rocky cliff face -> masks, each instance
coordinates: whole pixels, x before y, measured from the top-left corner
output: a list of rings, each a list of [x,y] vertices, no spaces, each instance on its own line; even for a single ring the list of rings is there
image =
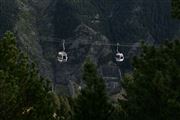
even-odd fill
[[[53,75],[52,72],[53,70],[51,66],[51,63],[45,59],[43,55],[43,51],[42,46],[38,43],[40,43],[40,39],[39,38],[41,29],[40,26],[39,21],[44,18],[43,13],[44,11],[50,3],[48,0],[40,0],[42,1],[36,0],[25,0],[23,1],[17,1],[19,11],[18,15],[18,19],[15,24],[14,30],[16,34],[18,39],[17,40],[19,47],[30,56],[31,60],[35,61],[40,69],[40,73],[41,72],[43,76],[50,78],[48,79],[53,79]],[[45,25],[44,29],[48,28]],[[51,34],[50,31],[49,34]]]
[[[69,3],[71,8],[67,10],[68,6],[65,11],[69,11],[74,15],[71,17],[75,22],[77,19],[98,31],[99,31],[106,36],[113,42],[127,43],[128,42],[135,42],[141,39],[146,39],[144,40],[151,39],[148,41],[154,41],[155,43],[159,43],[166,39],[170,39],[174,37],[179,26],[177,22],[171,18],[170,10],[171,8],[171,0],[166,0],[160,1],[156,0],[152,1],[142,0],[138,0],[134,1],[130,0],[125,1],[123,0],[101,0],[103,1],[95,0],[89,0],[85,1],[81,0],[76,1],[72,0],[66,0],[66,7]],[[56,7],[56,12],[64,11],[62,8]],[[55,23],[56,26],[62,26],[61,21]],[[69,28],[71,28],[71,21],[69,21]],[[60,31],[61,27],[55,29]],[[59,3],[63,3],[60,0]],[[61,4],[58,5],[61,6]]]
[[[126,70],[129,66],[127,58],[125,62],[120,64],[115,62],[114,57],[116,47],[104,46],[94,46],[91,44],[106,44],[110,43],[133,44],[133,46],[129,48],[120,48],[121,51],[125,53],[125,57],[131,57],[131,53],[136,50],[135,47],[141,39],[153,44],[158,44],[167,39],[179,38],[180,36],[179,21],[172,20],[170,13],[170,0],[155,0],[151,1],[143,0],[130,1],[118,0],[111,0],[113,1],[105,0],[101,1],[97,0],[86,0],[88,1],[80,0],[76,1],[72,0],[16,0],[16,8],[12,8],[18,11],[14,13],[10,6],[5,14],[0,13],[0,20],[6,21],[8,15],[9,16],[14,15],[16,19],[8,17],[11,21],[14,20],[13,25],[9,26],[9,23],[4,22],[4,24],[0,23],[1,27],[0,34],[11,27],[16,34],[18,39],[18,45],[23,51],[28,53],[31,57],[38,65],[42,75],[47,77],[53,80],[55,84],[61,84],[56,86],[56,87],[68,92],[67,87],[70,81],[74,81],[79,84],[81,80],[80,74],[81,68],[86,58],[89,57],[96,63],[100,71],[101,67],[105,65],[116,66],[120,67],[122,71]],[[58,63],[56,57],[58,51],[62,50],[62,39],[66,39],[66,50],[70,59],[67,63],[63,64]],[[9,0],[0,0],[0,2],[7,5]],[[1,11],[6,8],[5,7],[1,7]]]

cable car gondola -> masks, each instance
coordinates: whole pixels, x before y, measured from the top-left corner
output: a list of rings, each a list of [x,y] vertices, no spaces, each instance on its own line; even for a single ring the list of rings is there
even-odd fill
[[[119,51],[119,46],[126,47],[131,47],[134,45],[132,44],[122,44],[120,45],[119,43],[115,44],[96,44],[88,43],[84,43],[84,45],[99,46],[117,46],[117,51],[115,55],[115,61],[118,62],[123,62],[125,59],[124,54],[120,52]],[[63,40],[63,50],[58,52],[57,55],[57,60],[61,63],[69,61],[68,60],[68,55],[65,51],[65,40]],[[53,42],[55,42],[59,43],[61,41],[53,41]],[[48,42],[52,42],[52,41],[48,41],[46,40]],[[67,44],[71,44],[73,43],[69,43]],[[140,46],[135,46],[138,47]]]
[[[123,62],[124,60],[124,54],[119,52],[119,43],[117,43],[117,51],[115,59],[116,59],[116,62]]]
[[[123,62],[124,61],[124,57],[123,53],[116,53],[116,61],[119,62]]]
[[[63,62],[67,62],[68,60],[68,56],[66,52],[65,51],[65,41],[63,39],[63,51],[58,52],[57,59],[58,61],[62,63]]]
[[[60,53],[59,51],[57,58],[59,62],[67,62],[68,58],[67,53],[63,51],[61,51]]]

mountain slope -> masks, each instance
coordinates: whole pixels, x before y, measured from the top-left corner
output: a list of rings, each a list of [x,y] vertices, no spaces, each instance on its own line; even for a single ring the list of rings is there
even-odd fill
[[[19,48],[28,53],[33,61],[35,61],[40,69],[41,74],[53,80],[53,82],[64,86],[68,93],[67,86],[70,80],[80,83],[81,75],[81,67],[86,57],[91,57],[98,66],[99,71],[103,65],[119,66],[123,72],[124,71],[129,70],[129,59],[120,64],[115,62],[114,55],[116,51],[116,47],[99,46],[99,47],[88,45],[82,45],[85,43],[95,43],[104,44],[108,43],[133,44],[132,48],[120,48],[119,50],[124,53],[126,58],[129,57],[131,58],[136,52],[135,46],[139,43],[140,40],[144,40],[152,44],[158,44],[167,39],[171,39],[180,37],[180,22],[171,18],[170,9],[170,0],[155,0],[151,1],[143,0],[137,0],[135,1],[129,0],[88,0],[26,0],[21,1],[17,0],[13,1],[9,0],[0,0],[1,5],[0,10],[4,12],[0,14],[0,35],[10,29],[14,31],[18,39],[17,41]],[[58,63],[56,57],[58,51],[62,50],[62,39],[66,39],[66,49],[69,56],[69,60],[68,63],[62,64]],[[12,6],[14,7],[7,7]]]

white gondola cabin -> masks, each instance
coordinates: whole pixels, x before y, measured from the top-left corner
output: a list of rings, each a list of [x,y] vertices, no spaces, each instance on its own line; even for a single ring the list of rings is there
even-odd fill
[[[120,53],[119,50],[119,43],[117,43],[117,51],[115,59],[116,59],[116,62],[123,62],[124,61],[124,57],[123,53]]]
[[[62,51],[60,52],[58,52],[58,54],[57,58],[59,62],[67,62],[68,61],[68,57],[66,52]]]
[[[63,62],[67,62],[68,60],[68,56],[66,52],[65,51],[65,40],[63,40],[63,51],[58,52],[58,53],[57,57],[58,61],[62,63]]]
[[[123,62],[124,61],[124,57],[123,53],[118,53],[120,52],[116,53],[116,57],[115,57],[117,62]]]

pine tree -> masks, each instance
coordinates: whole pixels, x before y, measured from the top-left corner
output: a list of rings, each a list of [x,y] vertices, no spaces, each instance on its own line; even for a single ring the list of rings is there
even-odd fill
[[[8,74],[9,73],[2,71],[4,70],[0,70],[0,111],[1,119],[5,120],[9,120],[13,119],[13,115],[15,111],[14,108],[14,107],[17,103],[18,98],[17,97],[18,91],[18,87],[15,83],[15,81],[10,81],[10,79],[14,78]]]
[[[172,0],[172,5],[171,3],[172,7],[172,11],[171,9],[172,17],[175,18],[180,19],[180,0]]]
[[[19,88],[17,84],[16,83],[17,78],[13,77],[15,76],[11,74],[13,71],[14,66],[15,68],[15,64],[17,57],[17,53],[18,51],[15,46],[15,39],[13,35],[9,32],[8,31],[5,35],[5,36],[1,42],[0,40],[0,104],[0,114],[2,119],[7,120],[13,119],[15,112],[16,112],[14,107],[16,106],[18,99]]]
[[[112,110],[112,106],[109,104],[107,95],[106,94],[105,85],[104,80],[100,77],[98,76],[95,65],[89,60],[88,59],[84,66],[83,77],[84,82],[85,84],[85,88],[82,89],[80,95],[76,98],[75,102],[74,113],[74,120],[107,120],[110,118]]]
[[[59,96],[60,104],[60,108],[59,106],[60,109],[58,111],[59,120],[71,120],[72,118],[72,110],[70,105],[69,102],[68,98],[66,97],[61,96],[60,98]]]
[[[34,63],[30,62],[27,56],[28,55],[23,54],[16,46],[15,38],[13,34],[10,32],[6,32],[2,40],[0,42],[0,97],[0,110],[1,118],[4,120],[51,120],[55,119],[53,115],[55,111],[54,106],[50,106],[51,103],[50,98],[47,87],[45,79],[41,77]]]
[[[166,44],[159,47],[147,46],[143,45],[143,50],[141,55],[135,58],[133,63],[134,67],[133,73],[131,77],[126,78],[125,83],[125,88],[127,91],[127,101],[122,101],[125,103],[120,102],[127,114],[126,119],[133,120],[170,120],[176,120],[180,119],[180,63],[180,41],[175,41],[173,42],[167,42]]]

